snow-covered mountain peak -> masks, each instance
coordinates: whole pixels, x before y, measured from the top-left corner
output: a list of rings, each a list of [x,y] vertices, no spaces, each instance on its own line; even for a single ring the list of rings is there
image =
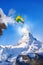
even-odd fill
[[[13,46],[14,45],[5,45],[7,46],[0,45],[0,62],[2,62],[1,65],[3,64],[3,65],[7,65],[8,62],[13,63],[16,59],[18,55],[23,54],[24,55],[25,54],[26,55],[30,53],[43,53],[43,44],[35,38],[33,37],[31,33],[27,30],[26,31],[22,36],[17,45]],[[3,63],[4,61],[4,64]],[[5,64],[5,63],[6,63],[7,64]]]
[[[18,43],[19,44],[24,43],[28,43],[29,39],[29,35],[30,31],[27,29],[23,29],[23,34],[21,38]]]
[[[18,44],[27,43],[28,43],[34,39],[34,38],[28,29],[26,29],[22,32],[24,33],[18,43]]]

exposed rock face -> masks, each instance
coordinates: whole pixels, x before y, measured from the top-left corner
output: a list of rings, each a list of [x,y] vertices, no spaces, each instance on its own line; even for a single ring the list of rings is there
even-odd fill
[[[43,56],[37,54],[36,53],[34,58],[33,58],[28,55],[19,55],[16,60],[16,65],[43,65]]]
[[[0,34],[1,36],[3,32],[4,31],[2,30],[7,28],[4,22],[3,23],[4,19],[3,21],[5,15],[4,14],[1,8],[0,9]]]
[[[6,29],[6,25],[4,23],[0,23],[0,35],[2,35],[2,30],[5,29]]]

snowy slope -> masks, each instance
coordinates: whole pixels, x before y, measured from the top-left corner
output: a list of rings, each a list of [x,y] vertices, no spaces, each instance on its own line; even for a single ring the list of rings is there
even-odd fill
[[[34,38],[30,32],[29,32],[27,28],[26,31],[24,33],[16,46],[8,45],[10,46],[4,46],[0,45],[0,65],[8,65],[6,64],[12,65],[14,61],[15,63],[17,56],[21,54],[26,55],[30,53],[42,53],[43,55],[43,44],[35,38]]]

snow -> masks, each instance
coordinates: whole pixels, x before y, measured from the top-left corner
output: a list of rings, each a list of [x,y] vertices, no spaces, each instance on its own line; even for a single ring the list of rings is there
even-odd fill
[[[14,24],[15,22],[14,17],[13,19],[10,15],[10,17],[6,15],[5,14],[1,8],[0,7],[0,12],[1,18],[0,19],[0,23],[4,23],[7,27],[9,23],[10,24]]]
[[[27,32],[24,33],[21,38],[18,42],[18,44],[16,46],[12,45],[8,45],[10,46],[6,45],[6,46],[0,45],[0,65],[7,65],[9,62],[9,65],[13,65],[12,64],[14,65],[16,60],[17,56],[21,54],[25,55],[31,53],[43,53],[43,43],[42,43],[33,37],[31,33],[26,30]],[[21,57],[20,60],[21,62],[22,60],[22,59]],[[26,62],[28,60],[23,60],[24,61]],[[6,60],[7,60],[7,61],[6,62]]]

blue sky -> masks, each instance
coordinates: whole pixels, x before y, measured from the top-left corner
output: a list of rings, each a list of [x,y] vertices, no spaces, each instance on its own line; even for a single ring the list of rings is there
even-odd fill
[[[0,0],[0,8],[2,8],[5,14],[8,15],[9,10],[12,9],[15,11],[16,11],[16,15],[20,15],[24,17],[23,18],[25,19],[25,24],[28,24],[30,30],[34,37],[35,37],[41,41],[43,42],[43,0]],[[16,29],[19,27],[17,26],[23,26],[23,23],[22,25],[20,24],[14,24],[14,26],[10,25],[9,24],[6,30],[5,29],[2,36],[0,36],[0,46],[1,44],[4,45],[12,44],[15,45],[17,43],[21,36],[19,35]]]

